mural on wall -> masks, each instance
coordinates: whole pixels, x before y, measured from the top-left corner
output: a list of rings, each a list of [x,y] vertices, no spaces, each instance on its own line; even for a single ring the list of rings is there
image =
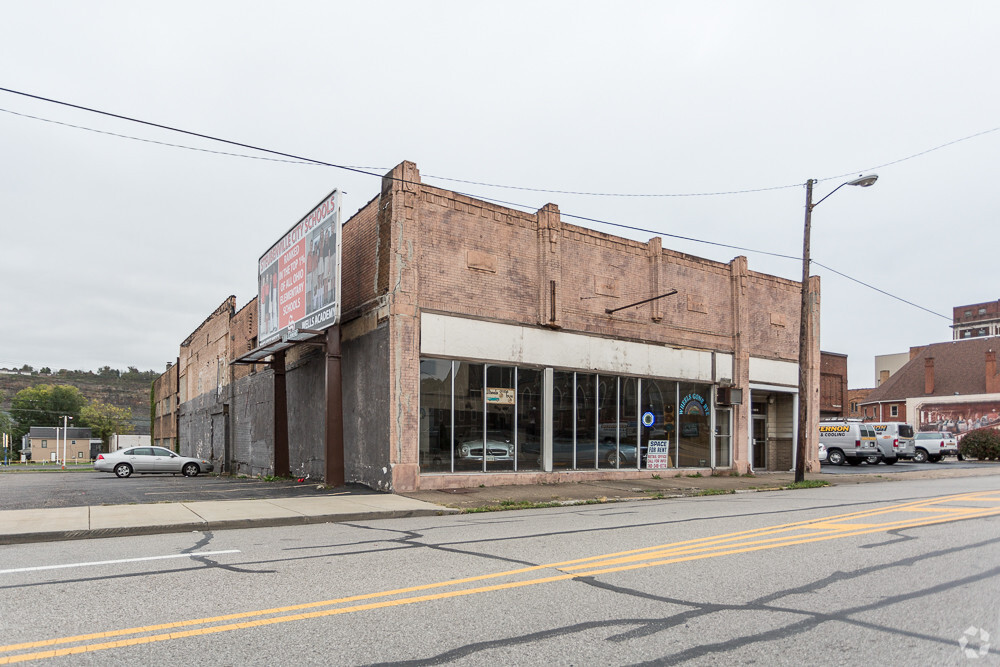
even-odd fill
[[[959,437],[972,430],[988,427],[997,428],[1000,424],[1000,401],[972,401],[956,403],[924,403],[917,406],[918,414],[918,431],[950,431]]]

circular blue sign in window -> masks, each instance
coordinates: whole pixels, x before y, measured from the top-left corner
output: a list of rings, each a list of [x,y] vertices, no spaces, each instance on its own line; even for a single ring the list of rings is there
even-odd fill
[[[642,414],[642,424],[646,427],[652,426],[655,422],[655,417],[653,413],[649,411]]]

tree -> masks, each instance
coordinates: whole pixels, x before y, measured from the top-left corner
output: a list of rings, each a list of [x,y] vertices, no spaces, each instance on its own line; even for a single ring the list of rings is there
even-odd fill
[[[78,388],[67,385],[55,385],[42,384],[26,388],[17,393],[12,400],[9,412],[14,421],[14,438],[19,441],[33,426],[62,426],[62,416],[68,416],[78,420],[87,401]]]
[[[92,429],[93,436],[101,438],[106,446],[112,434],[125,434],[133,431],[132,416],[131,408],[122,408],[95,400],[81,410],[81,422]]]
[[[48,375],[52,373],[51,369],[48,367],[42,367],[39,371],[40,374],[43,374]]]

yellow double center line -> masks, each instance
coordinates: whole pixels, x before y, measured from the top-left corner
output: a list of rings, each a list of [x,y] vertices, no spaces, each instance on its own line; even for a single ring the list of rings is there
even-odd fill
[[[862,535],[991,516],[1000,514],[1000,490],[951,495],[862,511],[614,553],[386,591],[246,612],[0,646],[0,665],[118,648],[375,609],[392,607],[562,581],[583,577]],[[559,573],[542,577],[524,577],[542,570],[554,570]],[[469,586],[497,579],[509,580],[488,585]]]

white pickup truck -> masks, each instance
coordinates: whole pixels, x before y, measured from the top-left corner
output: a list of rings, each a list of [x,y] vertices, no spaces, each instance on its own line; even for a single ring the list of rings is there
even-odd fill
[[[957,441],[949,432],[932,431],[928,432],[919,432],[915,434],[913,461],[917,463],[932,462],[937,462],[947,455],[958,455],[958,449]]]

